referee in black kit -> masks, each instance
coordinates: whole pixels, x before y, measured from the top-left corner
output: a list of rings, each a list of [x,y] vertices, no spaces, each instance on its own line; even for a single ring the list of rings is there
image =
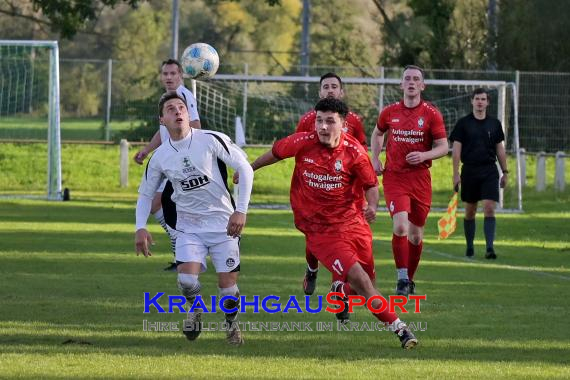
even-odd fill
[[[490,102],[489,95],[484,88],[476,88],[471,96],[471,100],[473,112],[459,120],[450,136],[452,142],[453,178],[454,188],[461,187],[461,199],[465,204],[464,230],[466,241],[466,257],[474,257],[474,251],[473,242],[476,229],[475,217],[479,200],[483,200],[484,224],[484,230],[486,242],[486,250],[485,259],[497,259],[494,249],[494,241],[496,226],[495,212],[496,204],[499,200],[499,187],[504,188],[507,182],[508,171],[505,149],[503,145],[504,137],[502,126],[499,120],[487,115],[487,108]],[[497,171],[496,161],[497,157],[502,171],[502,175]],[[459,164],[460,160],[462,163],[461,176],[459,172]]]

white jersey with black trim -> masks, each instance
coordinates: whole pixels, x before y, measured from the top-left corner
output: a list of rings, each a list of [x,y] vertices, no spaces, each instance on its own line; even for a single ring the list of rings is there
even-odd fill
[[[184,99],[187,107],[190,121],[198,121],[200,120],[198,112],[197,103],[196,99],[192,92],[188,89],[182,84],[176,89],[176,92],[180,97]],[[170,136],[167,129],[164,125],[160,125],[159,129],[161,140],[161,142],[167,142]]]
[[[235,210],[243,213],[247,212],[253,181],[253,171],[243,151],[233,143],[227,135],[207,130],[191,129],[190,133],[183,140],[175,141],[169,139],[158,148],[147,164],[139,189],[139,202],[137,206],[137,228],[144,228],[146,224],[145,216],[139,213],[139,205],[141,198],[151,199],[164,178],[168,179],[172,184],[171,200],[175,203],[175,227],[178,231],[195,233],[206,232],[225,232],[229,218]],[[227,185],[227,175],[226,164],[238,171],[240,176],[239,187],[239,198],[235,206]]]

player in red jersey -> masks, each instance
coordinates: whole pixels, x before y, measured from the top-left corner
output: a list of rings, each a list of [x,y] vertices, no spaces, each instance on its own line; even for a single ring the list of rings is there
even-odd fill
[[[320,77],[319,98],[323,99],[328,97],[342,100],[345,95],[341,78],[335,73],[329,72]],[[366,148],[366,137],[361,117],[350,110],[346,117],[342,128],[344,132],[356,138],[361,145]],[[307,267],[304,278],[303,285],[304,294],[311,295],[315,292],[318,269],[318,260],[306,247],[306,255]],[[314,132],[317,112],[313,109],[302,116],[296,128],[296,132]],[[355,200],[362,204],[365,202],[362,195]],[[357,194],[362,194],[359,189]]]
[[[296,227],[305,234],[307,247],[333,275],[334,281],[331,291],[348,294],[357,294],[368,298],[380,295],[374,284],[375,268],[367,265],[372,260],[372,234],[368,223],[375,221],[378,198],[378,181],[366,151],[355,138],[343,132],[342,128],[348,111],[346,104],[340,100],[327,97],[319,101],[315,107],[316,113],[316,130],[311,132],[295,133],[276,142],[271,149],[253,162],[252,166],[254,170],[277,162],[282,159],[295,157],[295,167],[291,183],[290,198]],[[418,341],[413,334],[394,312],[385,311],[374,314],[377,319],[392,326],[398,335],[404,349],[414,348]],[[364,212],[354,201],[354,184],[356,180],[361,184],[367,203]],[[372,302],[374,308],[379,308],[381,302],[376,299]]]
[[[396,294],[406,296],[414,293],[415,289],[414,276],[421,257],[424,227],[431,205],[432,190],[430,173],[431,161],[447,154],[449,148],[442,115],[436,107],[420,98],[425,87],[423,70],[417,66],[406,66],[400,87],[403,91],[403,99],[399,102],[388,106],[382,110],[371,137],[372,163],[377,174],[382,175],[385,200],[393,221],[392,249],[398,276]],[[379,159],[384,140],[384,134],[390,131],[386,148],[386,161],[384,167]]]

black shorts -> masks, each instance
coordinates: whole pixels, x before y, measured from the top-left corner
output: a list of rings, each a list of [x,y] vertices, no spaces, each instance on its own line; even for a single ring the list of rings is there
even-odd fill
[[[495,164],[490,165],[480,166],[463,166],[461,172],[461,201],[469,203],[475,203],[481,200],[493,200],[497,202],[499,201],[499,175],[498,170]]]

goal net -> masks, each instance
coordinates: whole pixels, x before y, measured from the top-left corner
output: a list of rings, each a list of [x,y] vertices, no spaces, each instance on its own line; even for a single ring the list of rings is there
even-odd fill
[[[36,181],[38,172],[46,173],[45,179],[41,180],[45,184],[47,200],[62,200],[60,127],[59,112],[59,56],[57,41],[18,41],[0,40],[0,64],[2,75],[0,79],[0,141],[17,148],[11,149],[4,149],[2,189],[8,193],[26,193],[21,195],[38,195],[33,192],[38,189]],[[28,188],[12,188],[10,183],[22,183],[26,181],[11,181],[10,176],[14,174],[5,165],[20,165],[26,169],[34,179]],[[19,144],[35,142],[34,146]]]
[[[293,132],[300,117],[314,106],[318,98],[318,89],[319,77],[238,75],[219,74],[207,82],[200,82],[197,91],[201,117],[208,116],[203,104],[214,101],[214,97],[207,97],[200,94],[204,91],[214,91],[242,118],[246,139],[248,145],[268,144]],[[422,96],[437,106],[443,114],[447,132],[449,136],[457,120],[472,111],[470,100],[474,88],[483,87],[489,91],[491,102],[488,112],[500,120],[504,129],[510,169],[509,185],[501,194],[501,205],[504,210],[522,210],[522,185],[520,179],[520,156],[518,141],[517,104],[516,88],[513,83],[497,80],[426,79],[426,89]],[[344,77],[343,82],[345,93],[345,98],[351,109],[363,117],[368,137],[374,127],[380,110],[389,104],[399,101],[402,95],[399,77],[389,78],[368,78]],[[445,207],[452,193],[452,168],[451,156],[433,161],[432,178],[434,196],[434,207]],[[211,129],[218,129],[232,135],[233,122],[229,116],[226,123],[218,123]]]

